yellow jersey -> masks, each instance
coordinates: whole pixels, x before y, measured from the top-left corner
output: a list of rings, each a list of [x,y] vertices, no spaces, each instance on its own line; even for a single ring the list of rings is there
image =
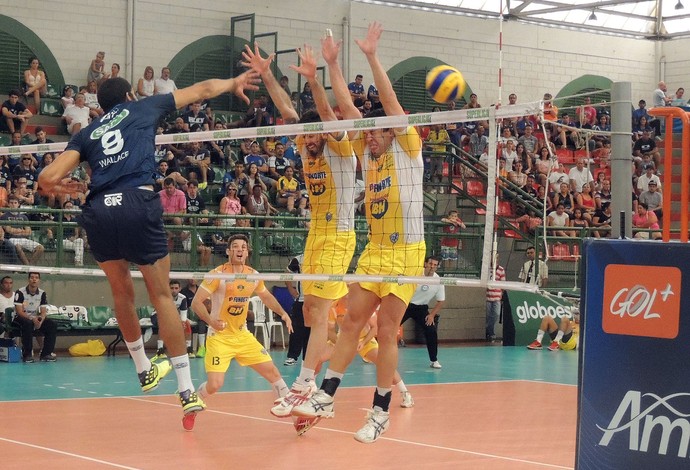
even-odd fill
[[[199,286],[211,294],[211,317],[226,322],[227,327],[223,330],[216,333],[221,334],[235,334],[243,330],[247,319],[249,299],[255,293],[260,293],[267,290],[263,281],[251,281],[240,279],[233,280],[205,279]],[[229,262],[210,271],[211,274],[234,274],[233,267]],[[258,272],[248,266],[243,266],[241,274],[253,274]]]
[[[327,233],[346,232],[354,230],[354,211],[356,162],[351,145],[346,134],[339,140],[328,134],[327,140],[324,146],[322,155],[315,157],[309,157],[303,136],[298,136],[295,141],[302,157],[303,167],[302,172],[310,200],[311,208],[311,222],[310,231],[316,233]]]
[[[424,241],[423,201],[423,177],[422,142],[417,130],[410,126],[400,131],[396,131],[395,136],[388,149],[378,158],[372,157],[362,132],[358,132],[352,143],[355,153],[360,160],[365,183],[366,216],[370,229],[370,243],[386,247],[401,246],[396,244],[413,244]]]

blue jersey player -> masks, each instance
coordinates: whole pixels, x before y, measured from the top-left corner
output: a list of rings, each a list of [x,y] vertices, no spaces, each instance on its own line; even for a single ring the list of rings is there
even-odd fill
[[[249,104],[244,90],[256,90],[258,81],[257,75],[249,71],[231,80],[210,79],[169,94],[153,96],[141,101],[135,101],[131,85],[125,79],[115,78],[104,82],[98,90],[98,100],[105,113],[72,138],[64,152],[40,174],[40,186],[45,193],[73,193],[82,183],[72,180],[68,174],[82,162],[87,162],[91,170],[91,187],[79,223],[86,230],[93,255],[110,282],[117,320],[139,376],[142,391],[147,392],[156,388],[163,377],[174,367],[177,375],[179,397],[184,411],[183,426],[193,419],[194,414],[205,409],[205,404],[197,394],[192,383],[183,330],[179,326],[179,316],[168,287],[170,264],[159,196],[153,189],[155,170],[154,143],[158,121],[166,114],[195,102],[231,92]],[[130,263],[135,263],[143,275],[151,303],[158,313],[160,334],[168,348],[170,360],[152,364],[146,356],[139,323],[134,306],[134,288],[129,268]]]

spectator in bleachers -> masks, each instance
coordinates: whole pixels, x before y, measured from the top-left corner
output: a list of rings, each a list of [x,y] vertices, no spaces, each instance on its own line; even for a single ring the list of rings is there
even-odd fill
[[[586,219],[584,216],[583,210],[578,207],[577,206],[573,212],[573,217],[570,221],[570,226],[574,229],[573,232],[574,236],[588,236],[584,234],[588,233],[581,230],[590,227],[590,220]]]
[[[368,115],[373,109],[372,102],[368,99],[366,99],[361,107],[357,108],[360,112],[362,117],[364,117]]]
[[[244,161],[245,165],[248,169],[248,174],[252,164],[256,165],[259,177],[266,186],[269,189],[275,186],[276,180],[269,177],[269,167],[267,162],[268,158],[267,154],[263,154],[257,141],[252,141],[250,145],[250,153],[244,157]]]
[[[24,96],[33,98],[36,111],[36,115],[40,114],[40,102],[41,96],[45,96],[47,92],[47,87],[48,83],[44,72],[38,69],[40,64],[39,59],[35,57],[31,57],[28,61],[29,69],[24,71],[24,77],[25,91]]]
[[[597,122],[597,112],[595,108],[591,105],[591,97],[587,96],[584,99],[584,104],[579,108],[578,113],[579,122],[581,127],[586,128],[592,128]]]
[[[513,166],[513,170],[508,173],[509,180],[519,187],[522,190],[527,183],[527,174],[523,170],[523,162],[519,159],[515,161]]]
[[[576,195],[575,202],[575,209],[581,209],[583,218],[588,221],[591,221],[596,207],[595,199],[592,193],[592,183],[587,183],[581,186],[581,191]]]
[[[206,143],[209,149],[211,156],[211,162],[224,168],[232,166],[235,162],[230,159],[231,152],[232,140],[223,140],[209,141]],[[216,121],[214,125],[214,130],[218,131],[226,129],[221,121]]]
[[[261,146],[262,154],[267,156],[266,158],[267,162],[269,158],[275,154],[275,146],[277,142],[276,138],[273,136],[268,136],[262,141]]]
[[[198,192],[198,183],[194,180],[190,180],[187,186],[187,190],[185,194],[187,206],[186,211],[187,214],[198,214],[196,215],[209,214],[204,201]],[[212,252],[211,247],[206,245],[201,234],[197,233],[196,251],[199,255],[199,262],[200,266],[209,266]],[[182,247],[185,252],[190,252],[192,247],[192,233],[185,231],[180,234],[182,242]],[[185,222],[189,225],[208,225],[210,219],[204,217],[200,218],[188,218]]]
[[[240,191],[245,185],[247,181],[247,176],[245,172],[245,164],[241,161],[237,161],[232,170],[227,170],[223,178],[222,185],[222,194],[226,194],[228,183],[234,182],[237,187],[238,191],[238,196],[240,195]]]
[[[366,100],[366,95],[364,91],[363,81],[363,77],[361,74],[357,74],[354,81],[348,84],[348,89],[350,93],[351,98],[355,107],[361,107],[364,103],[365,98]]]
[[[605,203],[610,203],[612,199],[611,188],[611,180],[605,179],[602,183],[602,187],[595,195],[595,203],[597,208],[602,208]]]
[[[524,134],[518,138],[518,143],[523,144],[527,153],[533,161],[537,158],[536,152],[539,144],[539,140],[533,133],[533,127],[530,125],[526,125],[525,128]]]
[[[470,154],[477,158],[487,151],[488,147],[488,137],[484,134],[484,130],[485,130],[483,125],[478,125],[476,129],[476,133],[471,134],[470,139],[469,137]]]
[[[33,163],[33,157],[29,154],[21,154],[20,163],[14,168],[12,174],[15,181],[23,178],[27,188],[32,191],[37,191],[37,170]]]
[[[445,224],[442,229],[444,234],[451,235],[442,237],[441,242],[441,258],[444,265],[444,269],[452,269],[454,264],[457,266],[458,254],[462,247],[461,241],[458,237],[452,235],[458,235],[461,229],[465,230],[466,226],[460,217],[457,210],[450,209],[446,217],[441,218],[441,222]]]
[[[74,104],[74,90],[70,85],[65,85],[63,88],[60,100],[63,110],[69,106]]]
[[[539,149],[538,158],[535,162],[534,169],[535,179],[542,185],[547,186],[548,171],[558,169],[558,160],[552,160],[548,148],[545,146]]]
[[[231,227],[235,225],[236,219],[231,216],[247,213],[246,212],[239,198],[238,191],[238,186],[234,181],[230,181],[226,187],[225,195],[221,200],[219,206],[219,215],[228,216],[225,218],[221,218],[217,219],[219,227]]]
[[[632,131],[632,139],[634,143],[641,138],[642,138],[644,131],[648,131],[651,136],[651,128],[648,124],[647,117],[645,116],[641,116],[636,125],[633,126]]]
[[[649,211],[652,211],[656,215],[658,220],[661,221],[663,214],[662,208],[663,198],[661,193],[658,189],[657,181],[651,179],[648,183],[648,189],[642,192],[639,196],[639,202],[647,205]]]
[[[559,162],[557,169],[552,170],[552,171],[548,177],[549,187],[549,193],[553,194],[559,191],[562,183],[570,184],[570,180],[564,164]]]
[[[688,102],[688,100],[684,98],[684,88],[680,87],[681,88],[678,88],[671,102],[672,107],[673,106],[686,106]]]
[[[87,73],[87,78],[86,83],[94,82],[98,83],[103,77],[105,73],[105,64],[104,60],[105,56],[105,52],[99,51],[96,56],[96,58],[92,60],[89,69]]]
[[[274,222],[268,216],[274,215],[278,213],[278,210],[271,205],[267,197],[264,193],[265,186],[261,183],[259,184],[254,184],[251,195],[247,199],[246,207],[247,213],[248,213],[254,216],[266,216],[263,225],[265,227],[270,227],[274,225]]]
[[[653,93],[653,101],[652,108],[668,106],[671,104],[672,99],[666,95],[667,87],[664,81],[659,81],[657,88]]]
[[[584,185],[593,181],[593,177],[589,169],[585,167],[585,159],[581,157],[576,160],[576,166],[570,169],[568,175],[570,180],[571,190],[575,193],[579,191],[582,187]]]
[[[301,115],[311,110],[315,110],[315,104],[314,99],[312,95],[311,88],[308,82],[305,82],[302,93],[300,95],[300,107]]]
[[[293,177],[294,171],[292,167],[287,167],[284,172],[284,175],[280,177],[277,183],[277,187],[276,206],[280,208],[284,208],[291,213],[296,212],[297,206],[299,205],[301,197],[301,193],[299,189],[299,182]]]
[[[261,94],[256,98],[254,99],[252,105],[245,114],[243,118],[240,122],[236,123],[235,127],[259,127],[269,125],[271,122],[272,117],[268,111],[268,98],[265,94]]]
[[[201,100],[190,104],[190,110],[184,113],[181,117],[184,123],[184,128],[185,132],[189,132],[206,131],[210,130],[210,123],[206,115],[201,109]]]
[[[284,154],[285,150],[285,145],[281,142],[276,142],[274,151],[274,155],[270,156],[268,160],[269,174],[270,178],[277,180],[285,174],[285,170],[289,167],[292,167],[290,160],[286,158]]]
[[[561,125],[557,127],[556,135],[552,141],[563,149],[569,148],[574,149],[578,149],[582,147],[582,144],[580,140],[580,135],[578,131],[570,128],[576,127],[577,123],[572,119],[568,113],[564,113],[562,117],[558,122]]]
[[[26,128],[29,120],[33,115],[19,99],[21,92],[17,88],[9,91],[8,100],[2,103],[1,110],[6,126],[10,133],[19,132],[21,137],[26,131]]]
[[[64,250],[74,252],[74,262],[77,267],[83,266],[85,241],[82,237],[82,229],[78,226],[63,225],[63,236],[62,245]],[[72,200],[68,200],[64,203],[63,208],[66,212],[63,213],[63,222],[76,222],[76,216],[74,212],[69,212],[75,210],[75,206]]]
[[[597,230],[593,231],[594,237],[599,238],[603,236],[608,237],[609,235],[609,231],[611,227],[610,223],[611,219],[611,205],[610,201],[602,203],[601,207],[596,210],[593,217],[591,225],[592,226],[603,230]]]
[[[446,152],[446,147],[450,142],[450,137],[442,124],[435,124],[430,126],[430,130],[428,136],[424,141],[425,149],[434,152]],[[430,171],[431,178],[431,182],[438,182],[440,183],[443,177],[443,164],[445,160],[445,157],[440,155],[427,155],[425,158],[425,167],[428,163],[428,171]]]
[[[28,265],[35,265],[42,255],[44,251],[43,245],[31,239],[32,228],[28,225],[22,226],[4,226],[5,237],[17,248],[17,253],[23,264]],[[28,224],[29,219],[25,214],[18,212],[21,203],[15,194],[9,196],[8,200],[9,210],[0,216],[0,220],[13,221],[20,221]],[[32,253],[31,258],[26,257],[25,250]]]
[[[472,93],[470,96],[470,101],[465,104],[462,109],[468,109],[481,108],[481,106],[478,102],[478,98],[476,94]]]
[[[611,132],[610,116],[606,114],[602,114],[599,118],[599,121],[592,128],[593,131],[598,131]],[[606,135],[600,135],[596,134],[591,137],[590,144],[590,150],[597,148],[602,147],[611,142],[610,136]],[[593,140],[594,146],[591,145]]]
[[[16,153],[14,154],[8,155],[8,164],[11,173],[15,167],[20,163],[21,154]],[[11,133],[11,141],[10,146],[18,146],[22,145],[22,134],[18,131]]]
[[[163,209],[163,219],[165,224],[182,225],[183,219],[181,215],[186,212],[186,197],[184,192],[176,188],[175,181],[169,177],[164,180],[164,189],[159,192],[160,199]],[[176,235],[172,232],[168,232],[168,239],[169,245],[174,239]]]
[[[537,200],[541,202],[543,206],[543,212],[547,214],[554,210],[553,202],[551,197],[547,197],[546,190],[546,186],[538,185],[537,192],[536,196]]]
[[[367,99],[371,101],[372,105],[372,109],[377,109],[382,108],[382,104],[380,101],[379,93],[374,83],[372,83],[368,88],[367,95]]]
[[[0,155],[0,186],[6,189],[9,194],[12,188],[12,181],[10,169],[7,163],[8,157],[7,155]]]
[[[188,180],[182,176],[179,172],[170,170],[167,160],[161,160],[158,165],[158,169],[154,176],[155,181],[156,185],[156,191],[159,191],[163,189],[164,180],[169,177],[173,179],[176,185],[183,188],[187,186]]]
[[[657,148],[656,141],[651,136],[649,129],[642,132],[642,137],[637,140],[633,146],[633,151],[632,153],[635,160],[639,162],[642,158],[642,154],[650,154],[655,165],[658,166],[660,162],[660,154]]]
[[[502,151],[501,160],[505,162],[505,167],[507,172],[513,171],[514,163],[518,160],[518,156],[515,150],[515,140],[511,138],[511,139],[506,140],[505,146]]]
[[[501,127],[501,131],[500,144],[504,149],[508,141],[512,141],[514,146],[518,145],[517,144],[517,139],[512,128],[508,125],[506,125],[506,119],[504,119]]]
[[[644,173],[639,176],[637,180],[635,188],[638,195],[639,196],[643,191],[647,190],[649,183],[654,181],[657,185],[660,192],[662,188],[661,182],[659,176],[655,174],[654,167],[652,164],[647,164],[642,167]]]
[[[183,164],[189,180],[193,179],[202,180],[199,184],[199,189],[204,190],[208,185],[208,181],[213,179],[213,171],[211,168],[211,159],[209,150],[202,147],[201,142],[190,142],[186,148]]]
[[[161,76],[155,80],[155,94],[168,94],[178,89],[175,83],[170,77],[170,69],[167,67],[163,67],[161,71]]]
[[[154,70],[152,66],[146,66],[143,76],[138,80],[137,89],[137,94],[140,99],[152,96],[156,94],[156,90],[154,74]]]
[[[528,174],[532,173],[532,159],[527,152],[524,143],[518,143],[516,147],[516,152],[518,161],[522,162],[522,168],[525,173]]]
[[[53,153],[47,153],[42,156],[41,162],[37,169],[36,174],[36,181],[38,181],[38,178],[41,172],[44,169],[53,162],[55,157]],[[48,194],[44,194],[41,198],[42,203],[47,206],[51,208],[56,208],[56,197],[54,193],[50,193]]]
[[[43,127],[39,126],[35,128],[35,133],[36,139],[30,143],[33,145],[42,145],[54,143],[54,141],[47,138],[47,135]],[[34,160],[34,165],[41,164],[44,154],[43,152],[38,152],[33,154]]]
[[[76,96],[74,105],[69,106],[64,112],[62,116],[63,119],[67,125],[67,130],[70,135],[76,135],[81,129],[86,127],[90,122],[90,110],[85,104],[85,96],[79,92]]]
[[[547,219],[547,225],[550,227],[558,227],[551,231],[551,235],[563,237],[576,237],[575,232],[567,229],[570,225],[570,218],[569,214],[565,212],[565,208],[563,203],[555,204],[556,210],[549,213]]]
[[[535,234],[542,224],[542,218],[537,216],[534,211],[528,209],[527,213],[515,219],[516,223],[521,225],[524,227],[524,231],[531,235]]]
[[[573,211],[575,207],[575,201],[573,195],[570,191],[570,187],[568,183],[561,183],[559,192],[554,195],[552,203],[555,208],[561,203],[564,207],[564,211],[570,215]]]
[[[120,71],[120,66],[118,63],[114,63],[111,65],[111,69],[110,73],[105,75],[101,80],[101,82],[105,80],[106,80],[119,77]]]
[[[636,213],[632,216],[632,224],[634,228],[641,229],[660,229],[658,219],[655,213],[648,210],[647,204],[642,202],[638,202]],[[633,230],[633,234],[634,238],[643,239],[661,239],[661,232],[652,232]]]
[[[94,81],[89,81],[86,90],[80,90],[80,94],[82,92],[85,98],[85,102],[86,106],[90,109],[90,114],[92,118],[96,118],[104,114],[104,113],[98,102],[97,93],[97,83]]]

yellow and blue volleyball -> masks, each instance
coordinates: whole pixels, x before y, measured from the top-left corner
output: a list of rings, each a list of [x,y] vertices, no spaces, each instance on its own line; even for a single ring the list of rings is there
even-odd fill
[[[446,65],[439,65],[430,70],[426,77],[426,89],[434,101],[441,103],[445,103],[455,100],[464,94],[466,83],[461,73],[456,68]]]

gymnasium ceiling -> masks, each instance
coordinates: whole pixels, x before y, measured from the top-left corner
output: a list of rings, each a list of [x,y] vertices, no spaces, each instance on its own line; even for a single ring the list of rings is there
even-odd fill
[[[659,40],[690,36],[690,0],[644,0],[640,1],[622,0],[381,0],[356,0],[368,3],[381,4],[428,11],[445,12],[459,15],[498,19],[502,7],[505,21],[514,21],[596,32],[621,36]]]

